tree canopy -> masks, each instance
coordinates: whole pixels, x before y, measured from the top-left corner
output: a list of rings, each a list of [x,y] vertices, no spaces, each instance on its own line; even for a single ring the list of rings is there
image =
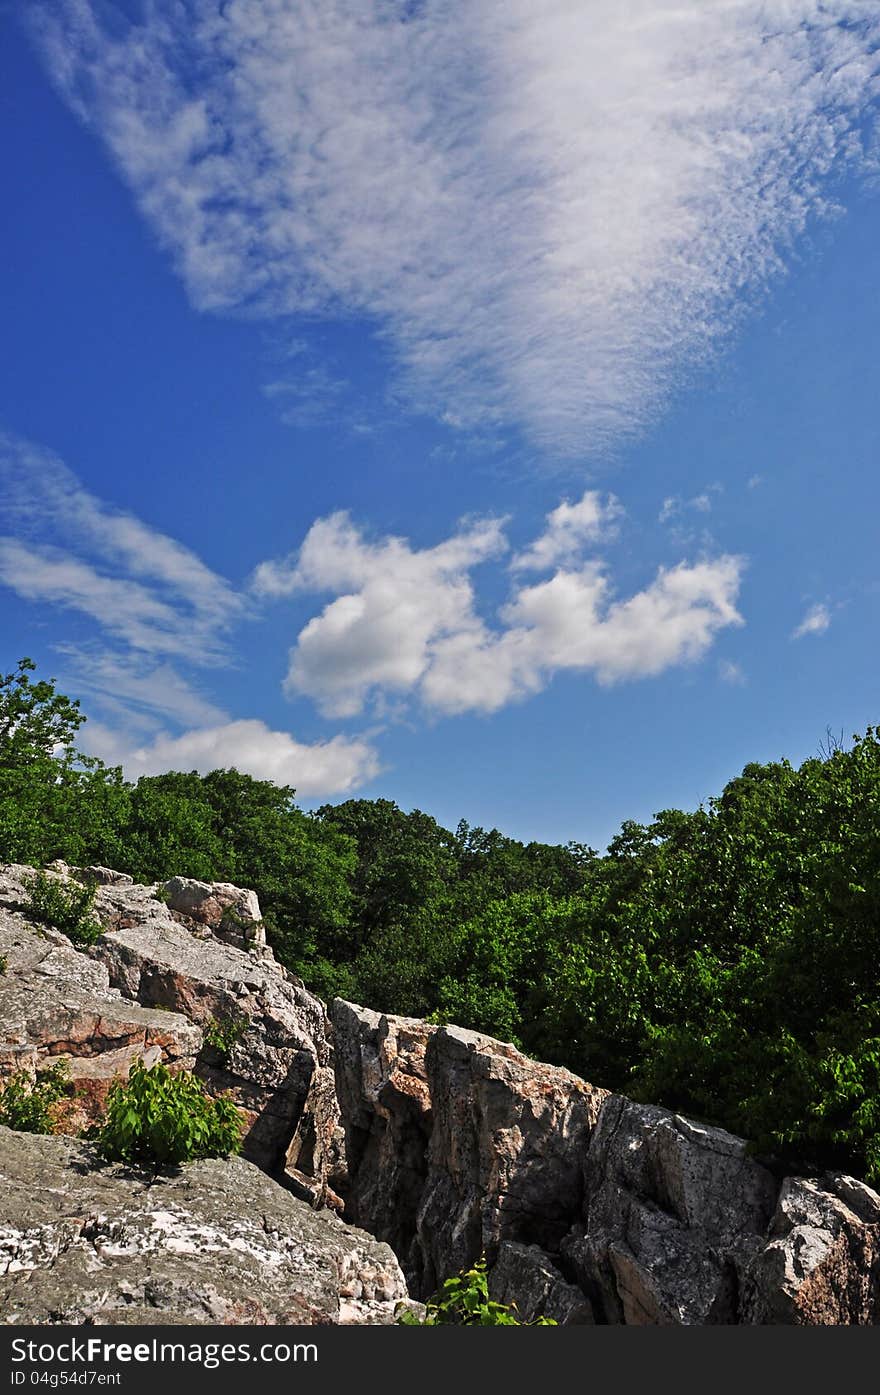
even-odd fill
[[[524,843],[462,821],[453,833],[420,810],[405,811],[389,800],[350,800],[307,814],[296,805],[295,790],[230,770],[165,774],[127,783],[121,771],[76,754],[74,740],[85,716],[25,659],[0,681],[0,859],[44,865],[53,858],[113,865],[146,882],[180,874],[253,886],[259,894],[277,955],[317,993],[343,995],[382,1010],[453,1022],[513,1041],[531,1054],[571,1068],[595,1082],[746,1133],[763,1153],[794,1166],[840,1166],[880,1181],[880,738],[871,727],[847,749],[835,742],[796,769],[786,761],[749,765],[714,799],[695,811],[663,810],[648,824],[627,821],[602,856],[582,844]]]

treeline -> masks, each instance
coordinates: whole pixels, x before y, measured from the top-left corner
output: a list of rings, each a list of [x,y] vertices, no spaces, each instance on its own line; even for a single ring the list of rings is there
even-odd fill
[[[663,811],[648,825],[626,822],[603,856],[582,845],[525,844],[462,822],[453,833],[419,810],[407,813],[388,800],[353,800],[306,814],[295,805],[294,791],[229,770],[144,777],[133,785],[99,762],[77,756],[73,742],[83,714],[50,683],[33,681],[29,660],[0,681],[0,860],[44,864],[58,856],[74,863],[103,862],[151,882],[177,873],[256,887],[278,956],[318,994],[345,996],[382,1010],[452,1021],[515,1042],[536,1057],[566,1065],[591,1080],[746,1133],[763,1153],[809,1167],[839,1166],[880,1181],[880,736],[871,728],[847,749],[835,744],[796,770],[787,761],[751,766],[697,812]]]

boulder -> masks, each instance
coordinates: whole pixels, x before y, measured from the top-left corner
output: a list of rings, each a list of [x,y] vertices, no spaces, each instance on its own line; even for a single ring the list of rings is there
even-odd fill
[[[348,1172],[347,1211],[358,1223],[394,1245],[414,1292],[427,1298],[444,1279],[485,1253],[492,1263],[503,1240],[533,1243],[552,1251],[580,1215],[583,1197],[582,1160],[604,1094],[565,1070],[531,1061],[510,1045],[455,1027],[434,1027],[419,1020],[380,1014],[337,999],[332,1006],[338,1098],[345,1132]]]
[[[581,1289],[567,1282],[559,1270],[539,1247],[504,1240],[499,1247],[496,1261],[488,1276],[489,1296],[495,1301],[515,1307],[517,1319],[526,1325],[541,1317],[550,1318],[559,1325],[595,1325],[593,1307]]]
[[[747,1156],[746,1142],[720,1129],[699,1125],[663,1109],[614,1096],[606,1100],[584,1158],[583,1220],[562,1243],[562,1256],[604,1322],[637,1325],[727,1324],[740,1322],[739,1298],[747,1266],[762,1246],[779,1190],[771,1173]]]
[[[96,910],[108,931],[93,952],[107,968],[111,985],[125,997],[151,1008],[162,1007],[183,1015],[207,1031],[209,1037],[196,1068],[211,1093],[227,1092],[246,1115],[247,1125],[244,1155],[268,1171],[281,1167],[309,1097],[316,1070],[329,1067],[331,1057],[324,1006],[276,961],[270,949],[256,940],[245,949],[217,936],[216,928],[193,919],[194,930],[176,918],[154,888],[103,886],[97,897]],[[323,1179],[324,1155],[319,1148],[311,1159]],[[222,883],[217,905],[230,888]],[[319,1131],[319,1142],[326,1134],[326,1118]]]
[[[0,1321],[6,1324],[373,1324],[393,1322],[396,1304],[407,1301],[406,1286],[391,1248],[344,1224],[329,1211],[315,1212],[244,1159],[212,1160],[188,1164],[174,1174],[157,1175],[116,1166],[97,1166],[91,1147],[68,1139],[22,1134],[0,1127],[0,1182],[4,1199],[0,1241]]]
[[[880,1196],[864,1183],[850,1177],[831,1174],[820,1180],[802,1177],[785,1179],[771,1224],[769,1241],[751,1263],[745,1286],[744,1320],[751,1323],[797,1325],[877,1325],[880,1321]]]
[[[193,1069],[202,1043],[202,1031],[179,1013],[145,1008],[129,1001],[110,986],[107,966],[74,948],[69,939],[56,930],[35,924],[12,905],[26,905],[29,899],[14,868],[0,871],[0,952],[6,960],[6,971],[0,978],[0,1080],[24,1070],[30,1076],[57,1058],[66,1057],[77,1096],[67,1112],[68,1127],[81,1127],[100,1117],[108,1090],[115,1079],[126,1076],[132,1062],[139,1058],[149,1065],[161,1061],[172,1069]]]
[[[424,1053],[432,1112],[426,1183],[416,1221],[415,1247],[411,1262],[419,1293],[431,1293],[443,1279],[484,1253],[491,1265],[503,1240],[515,1240],[554,1252],[580,1213],[583,1199],[583,1159],[606,1091],[593,1087],[566,1070],[530,1060],[511,1045],[457,1027],[442,1027],[432,1035]]]
[[[207,883],[192,879],[176,876],[161,884],[157,893],[170,910],[196,924],[209,927],[218,938],[242,948],[266,945],[266,936],[256,892],[226,883]]]
[[[345,1195],[346,1217],[390,1243],[406,1263],[415,1235],[417,1213],[423,1197],[427,1173],[427,1150],[432,1120],[430,1094],[425,1065],[426,1046],[437,1029],[421,1020],[373,1012],[337,998],[331,1006],[334,1048],[336,1094],[343,1123],[346,1166]]]

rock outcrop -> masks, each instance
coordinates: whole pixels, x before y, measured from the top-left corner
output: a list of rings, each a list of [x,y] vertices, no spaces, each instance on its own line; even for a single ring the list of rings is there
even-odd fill
[[[246,1162],[199,1164],[163,1181],[92,1168],[80,1144],[2,1135],[15,1185],[24,1187],[26,1161],[55,1179],[30,1230],[22,1208],[9,1234],[6,1321],[383,1321],[403,1290],[394,1250],[415,1297],[426,1298],[445,1278],[486,1255],[492,1297],[515,1305],[526,1322],[542,1313],[570,1324],[689,1325],[722,1324],[864,1325],[880,1323],[880,1196],[856,1179],[840,1176],[778,1178],[751,1156],[744,1140],[658,1107],[634,1103],[476,1032],[383,1014],[337,999],[330,1012],[273,958],[253,891],[177,877],[159,886],[141,886],[112,869],[56,866],[49,875],[92,883],[103,935],[87,950],[28,917],[27,868],[0,868],[0,951],[8,966],[0,978],[0,1079],[66,1056],[77,1090],[74,1110],[62,1122],[72,1131],[99,1115],[109,1086],[138,1058],[196,1070],[210,1092],[230,1094],[247,1118]],[[210,1285],[196,1282],[210,1253]]]
[[[96,912],[108,931],[93,951],[108,970],[111,985],[127,998],[146,1007],[177,1011],[204,1029],[218,1024],[229,1033],[227,1046],[211,1044],[211,1032],[196,1069],[212,1093],[228,1092],[248,1119],[244,1155],[269,1171],[282,1166],[318,1071],[328,1067],[331,1057],[324,1006],[279,964],[264,943],[256,896],[222,884],[216,888],[176,878],[160,887],[103,887],[96,898]],[[222,929],[229,904],[235,906],[239,924],[234,932]],[[322,1156],[312,1156],[311,1163],[321,1171]],[[243,944],[229,943],[238,935]]]
[[[72,1081],[77,1089],[75,1108],[69,1119],[70,1127],[83,1126],[98,1118],[113,1080],[126,1076],[133,1060],[142,1059],[149,1065],[160,1061],[172,1068],[193,1068],[202,1045],[202,1031],[180,1012],[149,1009],[132,1002],[111,987],[107,965],[77,950],[66,936],[48,927],[36,925],[19,909],[30,901],[21,880],[30,869],[9,867],[0,872],[0,953],[6,961],[6,971],[0,978],[0,1082],[21,1070],[31,1076],[60,1056],[69,1062]]]
[[[490,1261],[490,1292],[499,1301],[515,1303],[525,1321],[542,1313],[566,1324],[689,1325],[722,1324],[866,1325],[880,1322],[880,1197],[862,1182],[840,1177],[777,1179],[749,1154],[744,1139],[593,1087],[566,1071],[531,1061],[509,1045],[464,1030],[374,1013],[338,1000],[332,1005],[338,1086],[349,1170],[347,1204],[356,1222],[394,1244],[414,1293],[425,1297],[439,1281],[485,1253]]]
[[[4,1196],[0,1234],[0,1321],[9,1324],[368,1324],[393,1322],[396,1304],[407,1301],[407,1290],[392,1249],[337,1219],[331,1211],[318,1212],[296,1199],[254,1166],[240,1159],[191,1163],[172,1175],[141,1174],[121,1167],[98,1167],[90,1148],[71,1139],[16,1133],[0,1126],[0,1187]]]
[[[584,1195],[582,1220],[562,1242],[562,1257],[604,1322],[634,1324],[728,1324],[740,1321],[739,1299],[747,1267],[763,1244],[776,1201],[777,1185],[770,1173],[746,1155],[746,1143],[720,1129],[696,1125],[668,1111],[614,1096],[607,1099],[583,1159]]]

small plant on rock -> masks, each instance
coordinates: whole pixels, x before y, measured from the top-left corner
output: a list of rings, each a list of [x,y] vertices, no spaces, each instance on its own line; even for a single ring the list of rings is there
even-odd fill
[[[30,904],[26,909],[31,918],[61,931],[78,947],[94,944],[102,934],[102,925],[91,915],[97,890],[97,884],[86,886],[75,883],[67,884],[41,871],[25,879],[24,885],[30,896]]]
[[[240,1041],[247,1032],[248,1024],[246,1019],[237,1018],[230,1014],[210,1018],[203,1028],[204,1043],[213,1049],[226,1060],[234,1046]]]
[[[436,1294],[427,1302],[424,1320],[420,1320],[411,1310],[402,1310],[397,1318],[400,1325],[525,1325],[534,1326],[557,1325],[556,1321],[542,1316],[527,1324],[521,1324],[515,1312],[515,1306],[496,1302],[489,1297],[486,1259],[482,1257],[473,1266],[446,1280]]]
[[[24,1071],[20,1071],[11,1076],[0,1093],[0,1124],[21,1132],[48,1134],[55,1132],[58,1124],[57,1107],[70,1090],[70,1070],[67,1058],[60,1058],[57,1062],[37,1072],[35,1080]]]
[[[199,1080],[189,1072],[173,1074],[160,1063],[148,1069],[141,1060],[131,1065],[127,1083],[117,1082],[110,1090],[104,1122],[94,1134],[100,1154],[107,1160],[167,1167],[198,1159],[229,1156],[239,1151],[243,1126],[242,1116],[229,1097],[208,1097]]]

